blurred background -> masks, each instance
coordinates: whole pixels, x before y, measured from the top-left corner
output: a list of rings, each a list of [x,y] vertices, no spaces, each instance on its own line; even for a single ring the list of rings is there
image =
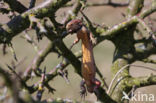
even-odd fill
[[[67,84],[63,78],[59,76],[58,76],[53,80],[50,83],[51,86],[57,90],[54,94],[48,93],[47,89],[44,94],[42,99],[53,98],[59,98],[57,97],[64,98],[74,99],[80,101],[81,101],[81,98],[79,93],[80,89],[79,84],[80,86],[80,81],[82,80],[74,71],[73,67],[71,65],[67,67],[69,71],[69,76],[70,84]],[[95,6],[93,7],[89,7],[85,8],[84,12],[92,22],[96,23],[101,25],[104,24],[110,27],[119,23],[125,20],[126,19],[122,16],[123,12],[125,15],[128,7],[116,7],[116,8],[109,6]],[[94,55],[96,64],[105,78],[105,79],[108,85],[109,84],[111,80],[111,72],[110,70],[112,62],[113,57],[113,53],[115,49],[113,44],[112,43],[108,41],[104,41],[94,48]],[[26,40],[20,37],[24,34],[22,32],[21,34],[13,38],[13,39],[12,43],[16,53],[18,60],[21,60],[25,58],[24,62],[20,64],[17,68],[17,71],[22,72],[24,72],[26,68],[30,65],[34,57],[37,55],[33,47],[33,46],[26,42]],[[47,71],[49,71],[55,67],[62,59],[63,58],[58,58],[56,54],[52,53],[50,53],[42,64],[41,66],[42,70],[46,65]],[[15,60],[14,59],[9,49],[7,49],[7,55],[3,56],[2,51],[0,51],[0,65],[2,65],[5,69],[6,67],[5,63],[6,64],[11,64],[11,62]],[[145,75],[147,76],[151,74],[151,73],[156,74],[152,71],[143,69],[141,68],[137,68],[131,67],[130,71],[131,75],[136,77]],[[141,88],[136,90],[136,92],[140,91],[141,93],[154,94],[155,96],[155,102],[152,103],[156,103],[156,86],[149,86],[147,87]],[[67,8],[63,8],[58,10],[56,14],[57,21],[62,21],[63,17],[69,12],[67,11],[71,9],[72,8],[68,7]],[[75,35],[68,35],[64,40],[64,41],[68,47],[71,45],[75,38]],[[49,41],[48,42],[45,36],[42,41],[38,42],[36,41],[39,47],[39,49],[43,49]],[[9,18],[5,15],[0,14],[0,23],[4,24],[8,22]],[[85,100],[88,101],[92,102],[96,101],[96,97],[92,94],[88,94]],[[77,45],[73,47],[72,51],[77,51],[81,49],[81,43],[78,43]],[[136,62],[135,64],[147,66],[152,66],[150,67],[156,68],[156,65],[147,64],[139,62]],[[151,0],[145,0],[145,5],[144,9],[150,7]],[[32,78],[32,79],[28,81],[30,85],[39,80],[39,78]],[[21,0],[19,1],[28,7],[29,1],[30,0]],[[36,37],[35,32],[33,31],[29,31],[29,35],[35,39]],[[107,2],[107,0],[88,0],[88,2]],[[114,2],[121,3],[119,2],[125,3],[128,1],[126,0],[114,0]],[[37,5],[38,5],[44,1],[45,0],[37,0],[36,6]],[[156,19],[156,13],[153,13],[150,17],[154,19]],[[151,57],[152,58],[156,59],[156,55]],[[78,18],[82,17],[80,13],[78,17]],[[0,83],[1,85],[3,81],[1,81]],[[1,46],[0,46],[1,49],[3,47]],[[140,103],[142,102],[138,102],[136,103]]]

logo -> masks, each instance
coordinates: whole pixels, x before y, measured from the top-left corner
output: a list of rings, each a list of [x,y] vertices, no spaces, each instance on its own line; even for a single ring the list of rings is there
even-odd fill
[[[138,92],[134,94],[133,90],[130,95],[123,91],[122,94],[123,92],[123,98],[122,96],[121,101],[125,100],[132,101],[139,101],[144,102],[142,101],[146,102],[144,101],[148,102],[146,101],[151,102],[152,102],[156,99],[155,98],[154,94],[149,94]]]

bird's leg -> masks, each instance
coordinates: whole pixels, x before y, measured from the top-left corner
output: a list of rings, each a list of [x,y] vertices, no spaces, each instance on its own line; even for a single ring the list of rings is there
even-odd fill
[[[83,79],[80,84],[80,94],[82,99],[84,96],[84,99],[86,95],[87,97],[87,93],[85,85],[85,81]]]

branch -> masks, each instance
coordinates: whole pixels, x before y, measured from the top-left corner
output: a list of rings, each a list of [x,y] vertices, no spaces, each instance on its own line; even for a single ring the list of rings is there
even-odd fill
[[[64,59],[61,63],[57,64],[58,65],[54,67],[49,73],[47,77],[47,81],[46,79],[47,82],[51,80],[58,75],[57,69],[58,70],[63,70],[71,63],[66,59]],[[82,55],[82,51],[81,50],[79,51],[73,54],[78,58],[80,58]]]
[[[108,38],[106,39],[111,39],[115,37],[116,35],[122,31],[127,30],[127,28],[138,23],[137,17],[135,16],[132,17],[125,21],[119,24],[114,26],[110,29],[109,29],[105,32],[99,35],[103,36]]]
[[[55,12],[70,0],[57,0],[57,2],[54,1],[56,0],[48,0],[46,1],[40,5],[16,17],[6,24],[5,24],[1,27],[0,28],[0,44],[3,43],[10,42],[13,37],[16,36],[16,35],[24,30],[29,27],[30,23],[28,16],[31,14],[35,15],[39,18],[41,18],[49,16],[54,16]]]
[[[64,57],[68,60],[69,60],[72,65],[75,69],[76,73],[79,73],[77,74],[81,75],[81,69],[80,71],[81,66],[81,63],[76,57],[66,46],[61,39],[58,38],[56,41],[55,38],[56,40],[56,35],[53,31],[52,32],[50,28],[48,29],[47,27],[48,33],[47,35],[46,35],[49,40],[54,41],[55,39],[56,44],[55,46],[57,47],[63,57]]]
[[[77,16],[79,11],[80,11],[81,7],[82,7],[82,3],[80,3],[85,1],[82,0],[77,0],[77,2],[73,5],[72,9],[68,11],[68,15],[65,15],[67,16],[63,19],[62,24],[66,25],[66,23]]]
[[[29,9],[33,8],[35,6],[36,0],[30,0],[30,2]]]
[[[38,54],[34,59],[32,63],[26,70],[24,74],[24,78],[23,76],[24,80],[28,80],[31,76],[31,72],[34,71],[36,71],[37,67],[38,69],[39,67],[49,53],[53,51],[52,48],[53,50],[54,44],[55,43],[51,42],[45,47],[46,48],[40,51],[39,52]]]
[[[110,94],[110,90],[112,86],[112,85],[115,81],[116,78],[117,80],[117,76],[121,73],[122,73],[124,69],[130,69],[127,67],[141,67],[142,69],[146,69],[151,70],[156,72],[156,69],[149,67],[147,67],[140,65],[126,64],[128,65],[123,66],[115,75],[112,80],[109,86],[107,93]],[[117,84],[118,84],[118,83],[117,82]],[[115,87],[114,86],[114,88],[115,88]]]
[[[143,7],[139,5],[143,5],[143,0],[138,0],[136,1],[132,1],[131,5],[129,7],[129,14],[131,18],[128,18],[126,21],[114,26],[110,29],[108,30],[104,33],[102,35],[108,36],[108,39],[112,39],[115,35],[122,31],[127,30],[127,28],[133,25],[136,25],[138,22],[137,18],[135,17],[137,16],[133,16],[137,14],[135,13],[138,13],[142,8]],[[136,10],[137,8],[137,12]],[[134,17],[131,17],[132,16]]]
[[[144,30],[146,30],[149,35],[149,36],[151,40],[152,42],[153,40],[153,45],[156,45],[156,37],[154,33],[150,27],[141,19],[138,17],[137,18],[139,22],[140,25],[141,23],[141,27],[142,26]]]
[[[33,39],[34,38],[30,37],[27,30],[24,31],[24,37],[22,34],[21,38],[26,39],[27,42],[31,44],[36,52],[40,51],[39,50],[39,48],[36,43]]]
[[[83,16],[87,22],[88,27],[91,31],[93,34],[94,35],[96,36],[97,34],[96,29],[93,25],[92,23],[86,15],[81,11],[80,11]]]
[[[155,46],[154,48],[152,44],[148,43],[145,49],[137,48],[136,47],[136,52],[134,54],[135,59],[138,60],[142,61],[143,59],[147,58],[152,54],[156,54],[156,50]]]
[[[136,16],[134,16],[130,18],[126,21],[114,26],[110,29],[105,32],[104,30],[100,30],[100,31],[104,32],[100,34],[103,36],[103,34],[106,38],[107,36],[107,39],[110,39],[120,32],[124,30],[125,30],[132,25],[134,25],[140,22],[137,20],[135,19],[137,19]],[[156,11],[156,6],[152,6],[152,7],[148,9],[141,13],[139,17],[142,18],[143,18],[151,14]],[[143,0],[139,1],[142,3]],[[134,8],[133,11],[135,11],[136,12]],[[138,6],[137,3],[136,5]],[[133,14],[132,12],[131,15]]]
[[[135,79],[133,77],[130,76],[126,79],[126,77],[120,78],[121,79],[117,78],[119,74],[123,72],[123,70],[125,70],[125,69],[130,69],[128,67],[141,67],[142,69],[148,69],[148,70],[151,70],[156,72],[156,69],[154,68],[143,66],[141,65],[128,64],[124,66],[115,75],[110,84],[110,83],[109,88],[107,92],[108,94],[112,95],[113,92],[114,92],[115,89],[120,89],[118,87],[121,87],[123,85],[122,83],[126,83],[124,84],[125,86],[124,86],[124,91],[129,91],[129,88],[131,88],[132,90],[133,86],[136,86],[136,87],[143,87],[143,86],[153,85],[156,84],[156,78],[153,79],[153,78],[151,79],[151,77],[154,76],[152,75],[149,78],[145,77],[146,78],[148,79],[148,81],[144,81],[141,79],[140,78],[142,78],[142,77],[139,77]],[[116,85],[113,88],[110,94],[110,90],[111,90],[113,84],[115,81],[117,79],[117,82]],[[137,79],[139,78],[140,79],[140,82]],[[150,78],[151,80],[149,81],[149,78]],[[125,79],[124,81],[123,79]],[[121,81],[122,83],[120,83]],[[123,80],[123,82],[122,81]],[[156,77],[156,76],[155,77]],[[142,80],[142,81],[141,81]],[[122,87],[123,88],[123,87]]]
[[[131,0],[127,0],[129,1],[127,3],[115,3],[111,2],[105,3],[89,3],[86,5],[87,7],[90,6],[105,6],[106,5],[114,7],[125,7],[129,5],[129,2]]]
[[[46,76],[45,72],[46,74],[46,69],[45,67],[42,74],[41,72],[41,79],[38,85],[38,90],[36,95],[37,101],[41,101],[42,96],[44,91],[44,83]]]
[[[27,16],[31,14],[29,13],[33,13],[35,14],[39,17],[42,17],[50,12],[52,9],[53,11],[51,12],[55,12],[57,8],[55,7],[58,7],[62,5],[63,5],[64,2],[61,0],[59,1],[61,2],[57,2],[56,5],[52,5],[50,6],[48,1],[42,5],[39,6],[23,14],[22,15],[15,18],[11,21],[8,23],[8,27],[7,25],[3,25],[1,29],[0,27],[1,36],[0,34],[0,43],[5,42],[7,42],[11,40],[12,38],[25,29],[29,26],[29,22]],[[101,29],[96,32],[103,33],[102,35],[106,35],[105,37],[109,37],[107,38],[111,37],[107,35],[109,35],[112,34],[112,35],[116,34],[128,26],[132,26],[130,25],[133,24],[139,23],[137,21],[133,19],[133,20],[128,22],[128,23],[124,25],[118,24],[121,25],[121,28],[116,26],[113,27],[115,28],[111,30],[111,29],[109,30],[105,33],[104,34],[105,30]],[[45,12],[41,12],[44,7],[49,8],[51,9]],[[143,12],[142,15],[146,15],[147,16],[153,12],[148,13],[147,15],[146,12]],[[155,10],[156,12],[156,9],[152,9],[154,13]],[[52,0],[50,3],[53,4]],[[15,23],[15,25],[12,24]],[[151,10],[146,10],[149,11]],[[36,13],[39,12],[38,14]],[[125,23],[124,21],[123,24]],[[17,22],[18,20],[18,24]],[[42,15],[43,13],[43,16]]]
[[[148,33],[152,32],[152,34],[153,34],[152,30],[146,25],[144,25],[144,22],[141,22],[143,21],[136,16],[134,16],[130,18],[126,21],[114,26],[110,29],[108,29],[105,33],[103,29],[103,32],[101,29],[100,32],[102,31],[103,33],[100,34],[100,35],[105,37],[107,39],[111,39],[116,36],[119,32],[126,30],[127,28],[140,22],[146,29],[148,32]],[[140,15],[139,17],[141,18],[143,16]],[[156,9],[154,10],[155,12],[156,10]],[[152,13],[151,11],[150,13]],[[142,14],[144,14],[143,12]]]
[[[151,7],[150,5],[150,8],[145,10],[140,14],[140,18],[144,18],[143,19],[156,11],[156,5],[152,5]]]
[[[150,59],[146,58],[148,59],[145,59],[141,60],[145,63],[149,63],[156,64],[156,60]]]
[[[144,0],[131,0],[130,4],[128,8],[128,17],[134,16],[135,15],[139,13],[140,13],[140,10],[141,12],[143,5],[144,7]]]
[[[12,96],[13,95],[12,86],[12,81],[9,76],[10,74],[7,72],[0,66],[0,73],[3,78],[4,79],[6,84],[12,92]]]
[[[127,3],[117,3],[111,2],[97,3],[88,3],[85,5],[86,7],[99,6],[106,6],[119,7],[125,7],[129,5],[129,1],[131,0],[128,0]],[[63,7],[69,7],[74,5],[72,3],[68,4],[70,3],[67,4]]]
[[[22,4],[20,2],[16,0],[2,0],[7,3],[12,10],[17,12],[21,14],[22,13],[26,11],[27,10],[29,9],[27,8]]]
[[[58,75],[57,69],[58,71],[58,69],[61,70],[65,69],[70,63],[67,59],[64,59],[61,63],[57,64],[57,66],[50,71],[47,78],[47,81],[50,81],[51,80]],[[97,72],[97,73],[102,81],[104,87],[105,85],[107,89],[108,87],[103,76],[97,67],[96,66]],[[82,57],[82,51],[81,50],[79,51],[74,53],[74,55],[78,58]],[[95,47],[99,42],[94,46]]]
[[[141,19],[139,18],[137,18],[139,22],[142,26],[144,30],[146,30],[149,34],[153,35],[154,34],[150,27]]]
[[[114,38],[110,37],[114,43],[116,47],[116,49],[114,53],[113,64],[111,69],[113,74],[113,78],[122,68],[123,67],[128,64],[131,63],[131,58],[133,57],[134,45],[133,47],[134,43],[133,44],[134,39],[133,36],[135,28],[136,28],[136,23],[137,25],[138,21],[135,15],[137,15],[137,13],[139,13],[142,8],[142,5],[144,0],[132,0],[130,5],[128,13],[129,12],[128,16],[127,21],[119,24],[121,27],[121,29],[119,29],[119,26],[114,26],[114,30],[117,30],[117,34],[116,31],[108,35],[114,36],[112,37]],[[129,68],[125,69],[117,76],[117,81],[113,83],[113,85],[115,88],[115,89],[113,88],[113,93],[111,93],[111,97],[116,101],[120,103],[123,96],[123,91],[125,90],[124,81],[125,80],[131,77],[129,73]],[[129,24],[130,22],[130,25],[127,26],[127,22]],[[127,27],[124,27],[125,26]]]
[[[40,23],[44,28],[45,26],[46,31],[47,31],[45,35],[46,37],[47,35],[47,37],[50,41],[55,42],[55,45],[57,49],[57,52],[58,50],[60,54],[68,60],[70,61],[70,62],[74,67],[76,71],[80,76],[81,74],[81,72],[79,68],[81,68],[81,63],[80,62],[75,56],[66,46],[62,40],[62,37],[58,36],[53,30],[53,26],[49,24],[48,26],[46,22],[48,21],[44,21],[44,23]]]
[[[72,9],[68,10],[68,12],[66,13],[68,13],[63,19],[61,22],[61,24],[56,21],[54,17],[54,16],[49,17],[51,21],[54,25],[54,30],[58,33],[56,34],[61,34],[63,31],[64,30],[66,29],[64,28],[67,22],[72,19],[76,18],[77,14],[78,16],[79,10],[80,10],[82,6],[82,2],[85,2],[82,0],[77,0],[77,2],[73,5]],[[60,30],[60,27],[62,27],[62,30]]]
[[[81,9],[80,11],[82,15],[85,19],[87,23],[87,26],[91,32],[92,32],[95,37],[97,37],[96,45],[105,40],[105,39],[109,39],[110,37],[107,35],[103,35],[105,36],[101,35],[99,35],[107,30],[105,29],[107,28],[103,27],[98,28],[100,27],[94,27],[93,23],[89,20],[89,19],[82,11]]]
[[[10,89],[12,97],[13,97],[13,101],[17,103],[20,102],[20,99],[18,95],[19,95],[18,88],[17,90],[17,86],[18,82],[17,84],[18,80],[15,84],[13,81],[15,81],[11,78],[9,73],[7,72],[0,66],[0,74],[3,78],[5,81],[6,86]]]
[[[149,76],[137,77],[133,77],[127,80],[127,82],[125,82],[127,87],[130,87],[131,88],[135,85],[137,88],[142,87],[153,85],[156,85],[156,75],[151,75]]]

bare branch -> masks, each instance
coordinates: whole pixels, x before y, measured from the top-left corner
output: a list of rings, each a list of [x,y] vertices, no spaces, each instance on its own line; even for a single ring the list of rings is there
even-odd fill
[[[136,52],[134,54],[135,59],[137,60],[141,60],[142,61],[144,59],[149,57],[150,55],[155,54],[156,54],[156,48],[154,47],[152,47],[154,46],[150,43],[149,42],[145,49],[137,48],[136,47]]]
[[[126,85],[129,87],[133,87],[135,84],[136,88],[145,87],[146,86],[155,85],[156,83],[156,75],[150,75],[150,76],[136,77],[134,77],[130,79],[126,82]]]
[[[9,73],[7,72],[0,66],[0,73],[3,78],[5,81],[6,86],[8,87],[11,92],[12,98],[13,96],[13,101],[17,103],[18,102],[20,102],[20,98],[18,97],[19,93],[17,89],[17,83],[13,83],[14,80],[11,78]],[[18,82],[18,81],[17,80],[17,82]]]
[[[38,67],[39,69],[39,67],[49,53],[53,51],[52,48],[54,47],[54,43],[52,42],[50,42],[45,48],[45,49],[39,51],[38,54],[34,59],[32,63],[26,70],[24,74],[24,78],[26,78],[23,80],[26,80],[31,77],[30,75],[32,71],[35,71]]]
[[[118,78],[116,77],[121,73],[122,73],[124,69],[129,69],[129,67],[141,67],[142,69],[146,69],[151,70],[156,72],[156,69],[154,68],[144,66],[131,64],[126,64],[128,65],[123,66],[115,75],[112,80],[107,91],[108,92],[106,93],[111,95],[113,91],[110,93],[110,91],[114,82],[116,81],[114,80]],[[116,86],[115,84],[115,87],[114,86],[112,90],[113,90],[117,87]],[[120,82],[122,81],[120,81],[116,83],[117,84]],[[134,83],[132,86],[135,85]],[[155,81],[155,83],[156,83],[156,82]],[[151,83],[151,85],[152,85],[152,84]]]
[[[66,23],[70,20],[74,18],[78,15],[78,13],[80,10],[82,6],[81,2],[85,2],[82,0],[77,0],[77,2],[73,5],[72,9],[68,11],[68,13],[64,19],[63,18],[62,24],[66,25]]]
[[[143,11],[140,15],[141,18],[144,18],[148,16],[156,11],[156,5],[154,5],[149,8]]]
[[[129,7],[128,8],[128,17],[130,17],[138,14],[138,12],[139,14],[142,9],[144,5],[144,0],[131,0],[130,3]]]
[[[148,59],[143,59],[142,61],[146,63],[149,63],[156,64],[156,60],[150,59],[146,58]]]
[[[41,80],[40,80],[38,89],[36,97],[37,99],[37,101],[41,101],[42,96],[44,91],[44,83],[46,76],[46,68],[44,68],[41,78]]]
[[[29,9],[33,8],[35,6],[36,0],[31,0],[30,3]]]
[[[8,45],[12,54],[14,59],[17,61],[18,61],[15,51],[12,45],[12,43],[8,43],[10,44]]]
[[[29,27],[30,23],[28,16],[31,14],[36,15],[38,16],[36,17],[42,18],[46,16],[52,16],[60,7],[61,9],[61,6],[65,4],[69,1],[71,0],[59,0],[56,2],[53,0],[47,0],[47,1],[40,5],[16,17],[6,24],[5,24],[1,27],[0,28],[0,33],[1,31],[0,38],[0,44],[3,43],[9,42],[11,39],[19,33],[23,31],[24,30]],[[17,5],[16,7],[18,7]]]
[[[114,26],[110,29],[109,29],[105,32],[104,32],[101,34],[99,35],[104,36],[108,39],[113,39],[111,38],[115,37],[115,35],[122,31],[126,30],[126,29],[132,25],[134,25],[138,23],[137,17],[135,16],[132,17],[125,21],[119,24]]]
[[[86,5],[86,7],[99,6],[106,6],[119,7],[125,7],[129,5],[130,0],[128,0],[127,3],[115,3],[111,1],[111,2],[97,3],[86,3],[85,7]],[[69,7],[74,5],[70,3],[69,5],[69,3],[64,6],[65,7]]]
[[[8,3],[8,4],[12,10],[17,12],[21,14],[22,13],[26,11],[27,10],[29,9],[27,8],[22,4],[18,1],[16,0],[2,0],[7,3]]]
[[[33,46],[35,51],[38,52],[39,50],[39,48],[33,39],[33,38],[30,37],[27,31],[27,30],[24,31],[25,35],[21,37],[25,39],[26,39],[28,43],[32,44],[32,46]]]

